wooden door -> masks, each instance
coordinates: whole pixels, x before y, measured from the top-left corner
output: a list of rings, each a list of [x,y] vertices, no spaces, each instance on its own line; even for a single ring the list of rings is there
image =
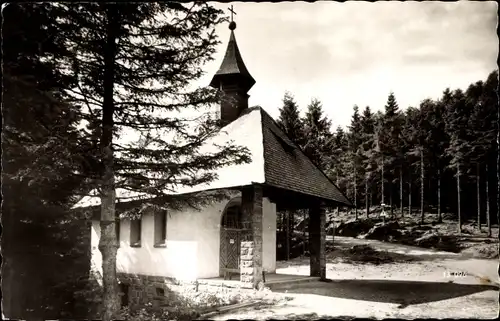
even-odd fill
[[[240,263],[241,246],[241,242],[248,240],[251,235],[251,231],[247,229],[221,228],[220,251],[220,275],[222,276],[226,271],[228,272],[239,273]]]

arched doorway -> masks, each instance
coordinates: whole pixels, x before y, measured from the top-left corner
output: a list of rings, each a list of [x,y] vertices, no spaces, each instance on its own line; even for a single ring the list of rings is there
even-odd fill
[[[225,277],[229,273],[239,273],[239,266],[242,241],[250,240],[251,234],[251,228],[244,222],[241,206],[241,198],[239,197],[229,201],[224,210],[221,217],[220,238],[220,244],[219,275]]]

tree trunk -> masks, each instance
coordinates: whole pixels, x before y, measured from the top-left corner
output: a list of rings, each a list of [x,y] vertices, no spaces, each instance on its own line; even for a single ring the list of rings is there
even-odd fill
[[[420,153],[421,157],[420,161],[421,177],[420,176],[421,184],[421,189],[420,194],[421,198],[420,203],[421,220],[421,224],[424,224],[424,165],[423,148]]]
[[[401,165],[400,168],[400,180],[399,178],[400,184],[400,191],[399,195],[400,199],[400,205],[401,217],[404,217],[403,206],[403,169]]]
[[[289,260],[290,248],[290,220],[289,215],[290,217],[290,211],[286,211],[286,221],[287,219],[286,226],[286,253],[287,261]]]
[[[408,178],[409,183],[409,187],[408,204],[409,215],[411,218],[412,212],[412,185],[411,168],[409,174],[409,180]]]
[[[460,166],[461,165],[457,164],[457,202],[458,208],[457,213],[458,211],[458,217],[459,233],[463,232],[462,231],[462,226],[461,207],[461,201],[460,196],[461,192],[460,183],[460,177],[461,173],[460,170]]]
[[[357,181],[356,179],[357,175],[356,168],[354,168],[354,176],[353,189],[354,197],[355,215],[355,220],[358,220],[357,196]]]
[[[481,217],[481,206],[480,201],[481,203],[480,192],[480,166],[479,161],[476,165],[476,179],[477,199],[477,226],[479,231],[481,231],[481,220],[480,215]]]
[[[306,247],[305,246],[307,238],[306,237],[306,223],[305,225],[306,219],[306,212],[308,211],[303,211],[303,217],[304,221],[303,228],[303,253],[304,255],[306,251]]]
[[[369,200],[369,211],[373,205],[373,193],[372,189],[370,189]]]
[[[384,199],[384,193],[385,195],[384,186],[384,158],[382,155],[382,159],[381,176],[381,203],[382,205],[385,204]]]
[[[438,169],[437,185],[438,193],[438,214],[438,223],[440,223],[442,222],[441,203],[441,172],[439,168]]]
[[[116,257],[118,245],[118,241],[116,236],[115,193],[115,186],[113,166],[114,160],[112,143],[114,122],[113,120],[114,108],[114,70],[116,50],[116,37],[118,16],[117,18],[114,4],[107,7],[107,32],[106,49],[104,52],[104,68],[102,122],[101,145],[102,160],[103,164],[101,202],[101,216],[100,221],[101,233],[98,247],[102,255],[103,296],[102,301],[102,321],[112,321],[116,313],[119,310],[118,287],[116,275]]]
[[[489,172],[488,163],[486,163],[486,176],[485,185],[486,191],[486,217],[488,232],[488,237],[491,237],[491,227],[490,208],[489,188]]]
[[[366,216],[368,219],[369,215],[369,197],[368,180],[366,176],[365,178],[365,202]]]
[[[393,203],[393,186],[392,182],[390,182],[389,186],[389,190],[390,194],[389,192],[390,202],[390,210],[391,218],[394,218]]]

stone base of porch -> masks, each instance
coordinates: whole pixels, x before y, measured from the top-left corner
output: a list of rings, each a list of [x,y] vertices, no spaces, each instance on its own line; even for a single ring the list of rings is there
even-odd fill
[[[295,284],[305,282],[309,282],[316,281],[320,280],[320,277],[313,277],[301,275],[285,274],[271,273],[267,274],[266,272],[264,286],[272,290],[279,287],[281,289],[286,288]],[[234,288],[238,288],[242,287],[242,283],[240,280],[240,275],[234,273],[231,280],[225,280],[224,277],[220,277],[201,279],[198,280],[198,284],[202,285],[201,284],[209,286],[218,286]]]

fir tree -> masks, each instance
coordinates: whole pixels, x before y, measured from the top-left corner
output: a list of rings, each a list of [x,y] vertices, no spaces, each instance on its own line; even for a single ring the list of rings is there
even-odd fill
[[[359,107],[355,105],[353,108],[353,114],[351,119],[351,123],[349,127],[348,143],[349,149],[348,151],[350,160],[351,167],[349,173],[349,179],[351,182],[355,208],[355,216],[357,220],[357,194],[358,176],[360,171],[362,159],[362,127],[361,118],[359,114]]]
[[[470,148],[469,142],[467,138],[467,125],[470,114],[470,112],[467,107],[464,93],[460,90],[455,90],[451,95],[451,99],[443,99],[449,102],[447,106],[446,124],[447,130],[450,135],[450,145],[446,151],[451,159],[449,164],[449,168],[454,169],[455,173],[457,190],[457,209],[459,232],[461,232],[463,219],[462,214],[462,203],[461,194],[462,190],[461,179],[464,179],[463,175],[467,167],[467,164]],[[444,96],[450,95],[449,91],[445,91]]]
[[[364,187],[365,199],[365,211],[368,218],[370,205],[369,202],[369,198],[371,198],[371,185],[375,174],[374,169],[377,165],[373,163],[373,151],[372,147],[374,143],[374,125],[375,127],[374,117],[369,106],[366,106],[364,110],[360,120],[361,124],[361,141],[362,151],[361,149],[362,172],[364,177],[364,181],[365,189]]]
[[[286,92],[283,99],[283,106],[279,110],[280,114],[277,122],[280,127],[289,138],[300,147],[302,148],[305,142],[304,133],[304,127],[302,121],[300,117],[298,106],[293,97],[291,93]]]
[[[3,73],[2,192],[3,196],[2,211],[2,252],[5,260],[2,266],[3,314],[12,319],[40,318],[44,319],[77,318],[74,294],[84,284],[80,282],[89,271],[85,263],[87,248],[85,229],[79,223],[81,218],[71,213],[69,209],[85,184],[85,174],[91,164],[87,163],[85,153],[92,148],[90,142],[82,141],[82,134],[78,128],[78,107],[63,101],[62,90],[72,81],[54,67],[54,61],[46,57],[58,57],[64,50],[64,42],[51,22],[52,18],[46,5],[34,4],[10,4],[3,6],[4,26],[2,34]]]
[[[117,188],[142,196],[144,201],[141,207],[131,209],[126,215],[140,216],[148,208],[174,208],[182,205],[197,206],[213,199],[203,193],[184,198],[172,196],[172,191],[183,186],[193,186],[212,181],[215,177],[213,170],[222,166],[249,161],[248,154],[242,149],[229,143],[216,147],[209,152],[202,148],[217,131],[217,121],[207,116],[189,120],[174,113],[204,107],[218,101],[217,92],[209,88],[190,89],[189,85],[203,74],[202,65],[211,59],[218,42],[213,27],[223,21],[220,11],[205,3],[197,3],[188,6],[180,3],[166,2],[162,3],[124,3],[46,4],[53,9],[61,36],[65,37],[66,55],[58,60],[59,68],[75,78],[74,86],[66,88],[70,101],[83,109],[80,115],[86,122],[87,139],[98,143],[99,148],[93,152],[99,165],[90,177],[98,189],[101,200],[101,234],[99,247],[103,258],[103,321],[111,320],[118,307],[116,272],[116,258],[117,242],[115,229]],[[119,138],[125,136],[138,138],[129,142]],[[162,199],[161,206],[156,200]]]
[[[327,153],[330,151],[326,144],[330,141],[331,135],[330,131],[331,121],[324,115],[321,102],[317,99],[313,99],[307,108],[307,111],[303,120],[305,143],[303,148],[305,153],[320,169],[325,170],[327,161]]]
[[[391,215],[393,215],[393,183],[397,180],[395,174],[396,168],[400,169],[402,157],[399,147],[398,149],[401,127],[401,122],[399,108],[393,92],[390,92],[386,105],[382,130],[380,134],[384,136],[382,140],[381,150],[384,156],[384,163],[386,167],[385,173],[386,173],[389,183],[389,192]]]
[[[477,226],[480,231],[481,229],[481,178],[482,164],[485,160],[486,153],[490,146],[484,139],[492,138],[488,136],[489,126],[485,126],[484,121],[487,116],[480,100],[482,95],[483,87],[482,81],[480,81],[470,85],[466,92],[466,101],[467,109],[471,110],[471,115],[468,121],[467,132],[471,143],[470,158],[471,163],[475,165],[476,196],[477,204]]]
[[[403,145],[403,149],[405,152],[405,157],[407,164],[408,192],[408,205],[409,215],[412,216],[412,212],[413,196],[412,198],[413,187],[414,173],[414,169],[418,163],[420,165],[420,151],[419,147],[420,137],[421,134],[418,125],[420,121],[420,110],[413,107],[408,107],[405,112],[405,119],[402,131]]]

